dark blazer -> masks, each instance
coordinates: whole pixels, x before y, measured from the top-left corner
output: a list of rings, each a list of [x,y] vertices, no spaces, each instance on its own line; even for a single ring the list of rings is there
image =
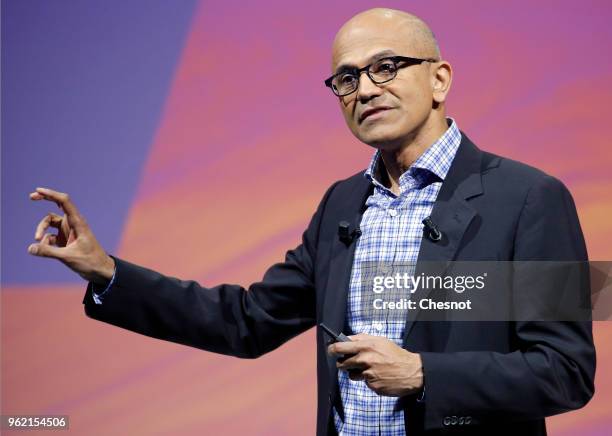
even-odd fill
[[[373,185],[360,172],[329,187],[311,220],[299,246],[287,252],[284,261],[269,268],[260,282],[254,283],[247,290],[237,285],[224,284],[207,289],[192,281],[182,281],[116,258],[116,281],[100,306],[93,303],[90,282],[83,300],[87,316],[149,336],[211,351],[246,358],[256,358],[322,321],[338,332],[343,330],[350,273],[356,244],[339,241],[337,224],[343,220],[358,226]],[[590,322],[436,322],[407,319],[403,347],[422,355],[426,393],[425,401],[419,404],[413,396],[402,397],[407,434],[502,434],[545,435],[544,417],[585,406],[594,393],[595,353]],[[445,235],[439,243],[423,237],[418,260],[587,260],[585,245],[572,197],[560,181],[526,165],[481,151],[462,133],[462,141],[433,208],[432,219]],[[317,332],[318,435],[334,434],[332,404],[342,413],[334,359],[326,355],[326,338]]]

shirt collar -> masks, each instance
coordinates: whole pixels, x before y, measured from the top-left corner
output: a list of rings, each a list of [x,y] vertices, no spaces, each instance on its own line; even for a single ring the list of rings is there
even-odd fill
[[[450,118],[446,118],[449,126],[442,136],[429,147],[425,151],[400,177],[400,189],[402,192],[414,183],[415,178],[421,184],[432,177],[440,180],[444,180],[448,172],[457,150],[461,141],[461,134],[454,119]],[[382,168],[378,165],[383,165],[380,154],[380,150],[376,150],[364,175],[367,178],[376,186],[385,190],[390,191],[380,181],[378,170]]]

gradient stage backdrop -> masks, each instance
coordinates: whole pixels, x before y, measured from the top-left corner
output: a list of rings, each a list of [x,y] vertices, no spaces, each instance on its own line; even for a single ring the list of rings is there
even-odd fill
[[[27,194],[40,185],[70,193],[107,252],[170,275],[211,285],[224,281],[248,285],[297,243],[322,194],[332,182],[365,168],[373,151],[353,138],[345,125],[335,99],[321,81],[330,74],[330,46],[337,28],[354,13],[375,6],[396,7],[422,16],[434,29],[445,57],[455,67],[449,114],[481,148],[530,163],[563,180],[574,194],[592,260],[612,260],[612,174],[606,113],[612,100],[611,3],[606,1],[342,1],[334,2],[146,0],[6,0],[2,2],[2,369],[2,414],[69,414],[71,435],[315,434],[315,346],[313,329],[259,360],[243,361],[141,336],[85,317],[81,303],[86,283],[58,262],[27,255],[36,224],[55,204],[29,201]],[[548,419],[550,435],[609,435],[612,395],[612,324],[600,321],[594,325],[598,355],[596,396],[584,409]]]

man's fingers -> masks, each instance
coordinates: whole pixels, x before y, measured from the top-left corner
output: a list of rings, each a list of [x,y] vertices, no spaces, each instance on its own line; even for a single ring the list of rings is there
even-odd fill
[[[43,236],[45,231],[50,227],[60,228],[62,219],[58,214],[50,213],[41,220],[36,229],[34,238],[39,241]]]
[[[43,199],[53,201],[63,210],[67,217],[69,224],[78,232],[83,229],[84,222],[78,210],[71,200],[68,194],[60,192],[47,188],[37,187],[35,191],[30,194],[30,198],[33,200],[39,200]]]
[[[353,369],[361,370],[369,368],[366,357],[361,354],[351,356],[347,356],[347,358],[342,361],[337,361],[336,364],[337,368],[343,370],[355,370]]]
[[[67,193],[60,192],[47,188],[37,187],[35,191],[29,195],[31,199],[36,200],[44,199],[53,201],[57,203],[60,208],[68,215],[78,215],[78,211],[75,205],[71,201]]]
[[[59,259],[63,259],[66,248],[62,248],[47,244],[48,241],[43,238],[45,241],[45,243],[37,243],[31,244],[28,248],[28,252],[33,255],[41,257],[46,257]]]
[[[46,233],[42,239],[40,243],[42,245],[48,245],[55,246],[57,241],[57,235]]]
[[[337,355],[356,354],[368,348],[370,344],[365,341],[349,341],[345,342],[336,342],[328,347],[328,353],[331,355]]]

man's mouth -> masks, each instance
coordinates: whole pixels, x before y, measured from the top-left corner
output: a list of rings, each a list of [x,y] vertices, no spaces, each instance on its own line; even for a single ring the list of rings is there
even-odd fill
[[[365,119],[373,117],[378,114],[388,110],[392,108],[385,106],[381,106],[377,107],[369,108],[362,112],[359,118],[360,123],[364,121]]]

